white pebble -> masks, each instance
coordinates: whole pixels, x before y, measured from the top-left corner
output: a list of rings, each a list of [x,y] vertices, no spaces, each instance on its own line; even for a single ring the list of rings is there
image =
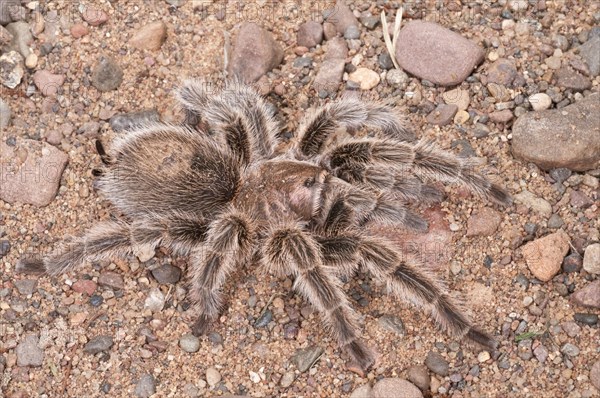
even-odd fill
[[[485,362],[491,358],[490,353],[487,351],[483,351],[479,353],[477,359],[478,357],[478,361],[481,363]]]
[[[552,101],[550,96],[544,93],[537,93],[532,95],[528,98],[528,99],[534,111],[538,111],[547,109],[551,106],[552,102]]]

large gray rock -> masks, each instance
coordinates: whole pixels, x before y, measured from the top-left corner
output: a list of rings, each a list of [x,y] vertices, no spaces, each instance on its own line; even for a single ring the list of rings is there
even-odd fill
[[[595,36],[590,38],[587,42],[580,46],[580,54],[586,62],[590,72],[591,76],[598,76],[600,73],[600,36]]]
[[[396,58],[400,66],[406,71],[418,77],[443,86],[452,86],[462,82],[484,58],[484,50],[475,43],[450,30],[431,22],[411,21],[400,31],[395,50]]]
[[[563,167],[576,171],[584,171],[600,167],[600,98],[599,94],[594,94],[578,102],[561,109],[539,111],[526,113],[515,121],[513,127],[512,151],[515,157],[527,162],[532,162],[546,170]]]
[[[53,200],[57,193],[62,175],[68,161],[68,155],[49,144],[33,140],[19,140],[16,146],[8,146],[4,141],[0,141],[0,182],[0,199],[10,203],[26,203],[38,206],[46,206]]]
[[[257,81],[262,76],[280,64],[283,59],[283,50],[280,44],[276,42],[271,33],[254,23],[245,23],[240,29],[237,35],[228,67],[228,71],[230,74],[238,77],[246,83],[252,83]]]

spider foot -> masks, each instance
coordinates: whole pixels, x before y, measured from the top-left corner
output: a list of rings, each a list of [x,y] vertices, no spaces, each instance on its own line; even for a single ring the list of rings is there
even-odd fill
[[[205,334],[210,330],[210,326],[212,322],[212,319],[206,315],[200,315],[198,318],[191,327],[192,334],[197,337]]]
[[[376,358],[375,353],[361,341],[356,340],[344,347],[345,352],[350,358],[346,365],[347,369],[363,377],[364,377],[369,369],[374,365]]]

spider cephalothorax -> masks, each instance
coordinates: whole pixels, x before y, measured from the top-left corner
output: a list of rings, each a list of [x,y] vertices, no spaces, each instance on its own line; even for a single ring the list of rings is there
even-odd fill
[[[360,369],[366,370],[374,363],[374,355],[361,340],[356,315],[342,289],[340,278],[350,276],[359,269],[369,272],[397,295],[429,308],[439,324],[454,335],[466,337],[492,349],[496,343],[487,334],[475,328],[437,280],[415,261],[402,256],[398,248],[363,226],[371,223],[384,224],[425,231],[428,224],[408,207],[410,203],[439,201],[442,194],[427,181],[460,182],[482,196],[500,204],[507,204],[511,200],[504,191],[475,172],[470,161],[440,150],[430,142],[418,141],[390,107],[345,98],[316,110],[302,123],[292,144],[284,154],[277,154],[279,127],[265,101],[249,87],[232,83],[219,93],[208,95],[197,82],[188,81],[176,94],[187,115],[184,125],[156,124],[140,127],[117,138],[106,153],[99,143],[98,150],[105,165],[98,171],[96,185],[122,215],[121,221],[104,221],[39,263],[22,261],[19,267],[24,271],[44,271],[52,275],[65,272],[81,262],[131,254],[141,247],[168,246],[177,254],[189,256],[189,295],[198,319],[193,326],[194,333],[202,333],[218,316],[223,304],[220,289],[229,274],[244,263],[253,260],[275,274],[294,276],[294,286],[318,311],[340,345]],[[371,138],[333,137],[340,126],[353,130],[368,128],[375,130]]]

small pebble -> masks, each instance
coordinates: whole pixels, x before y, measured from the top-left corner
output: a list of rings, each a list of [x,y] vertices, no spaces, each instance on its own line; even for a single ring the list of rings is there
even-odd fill
[[[148,398],[156,393],[156,381],[154,377],[150,374],[144,374],[140,379],[136,385],[134,393],[137,397],[142,398]]]
[[[190,353],[193,353],[198,351],[200,347],[200,341],[197,337],[192,334],[185,334],[179,339],[179,344],[183,351]]]
[[[209,367],[206,371],[206,380],[210,387],[212,388],[218,384],[221,380],[221,375],[219,371],[215,368],[213,367]]]
[[[427,355],[425,361],[425,365],[434,373],[444,377],[449,375],[449,365],[443,356],[436,352],[430,351]]]

